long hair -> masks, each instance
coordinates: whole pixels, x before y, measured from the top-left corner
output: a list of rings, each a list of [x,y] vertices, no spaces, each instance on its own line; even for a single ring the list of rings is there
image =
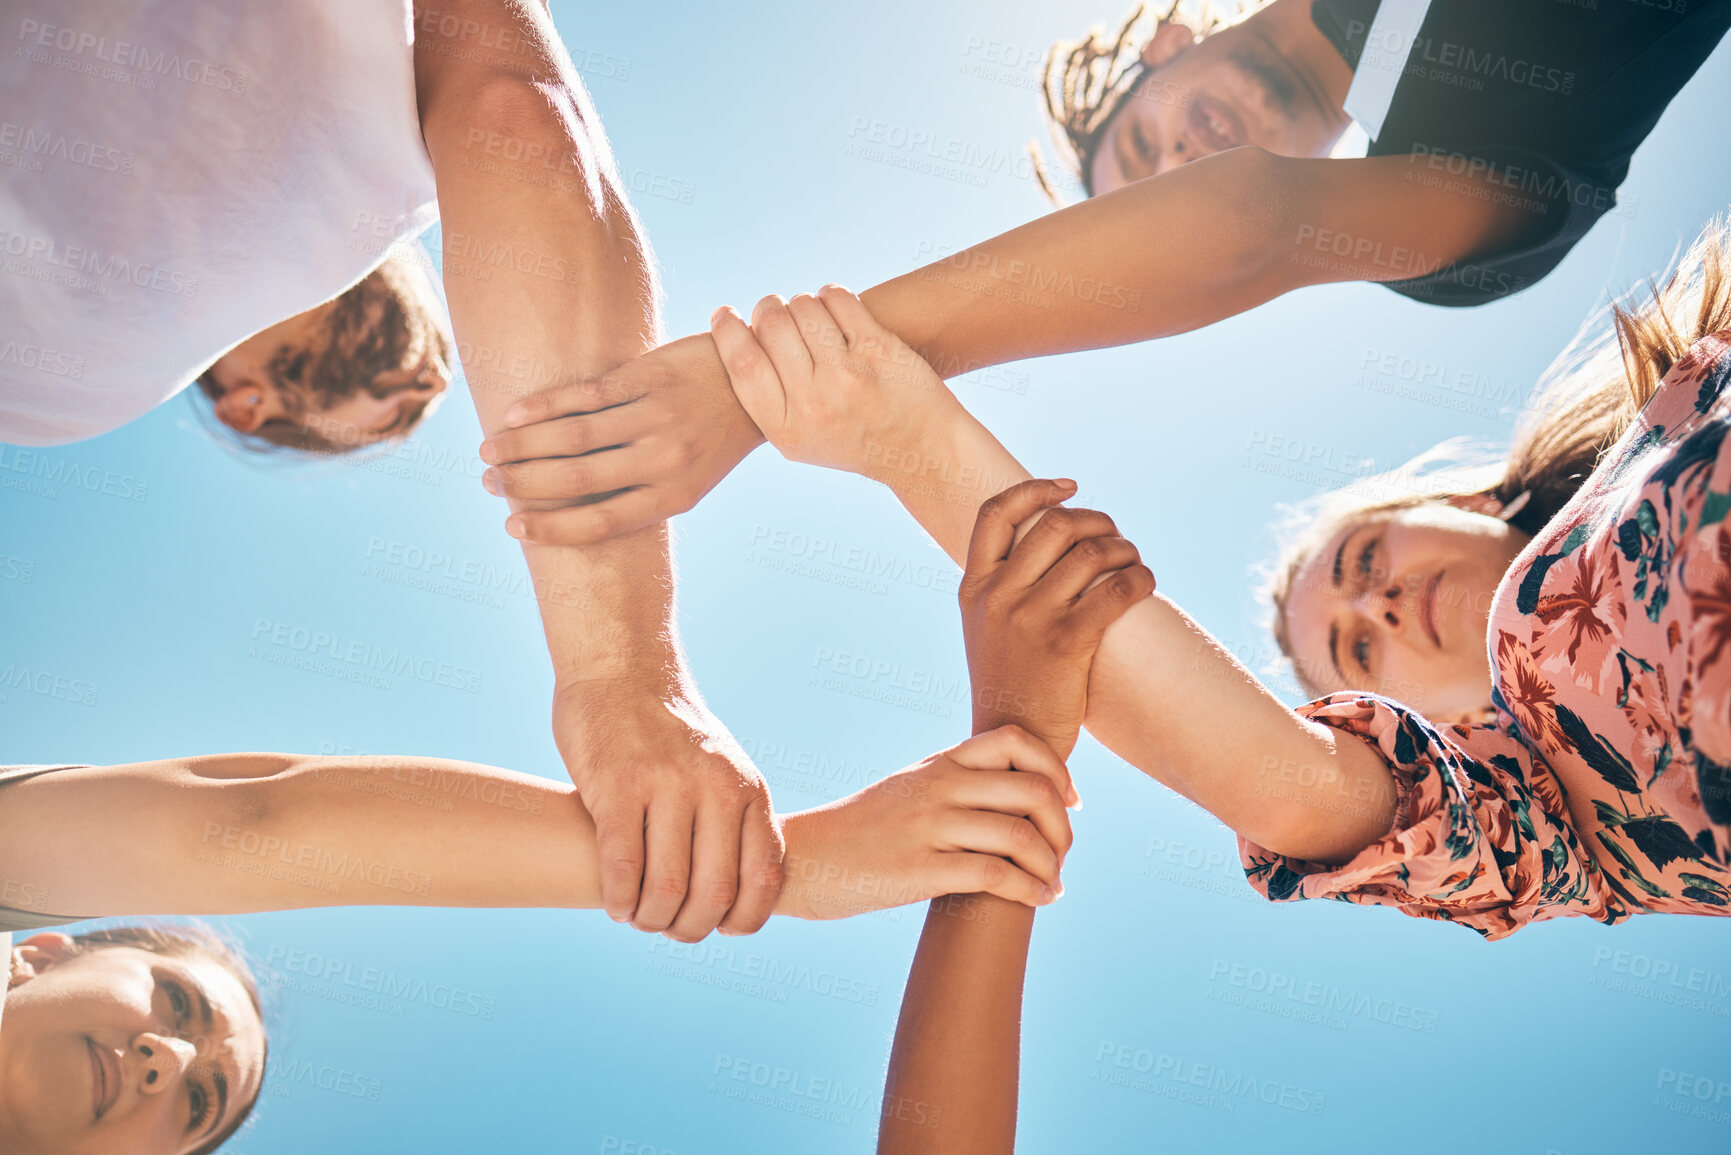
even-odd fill
[[[1506,455],[1498,462],[1459,442],[1445,442],[1395,470],[1361,480],[1299,508],[1266,587],[1275,639],[1307,692],[1315,693],[1316,683],[1293,657],[1286,610],[1295,576],[1316,551],[1348,525],[1410,508],[1436,503],[1491,506],[1516,527],[1533,536],[1564,507],[1652,395],[1667,372],[1699,338],[1731,327],[1731,228],[1723,215],[1710,223],[1664,281],[1649,279],[1640,305],[1611,304],[1607,325],[1603,313],[1593,316],[1541,378]]]
[[[72,936],[72,957],[97,950],[129,947],[168,957],[204,956],[217,962],[235,976],[246,992],[253,1008],[263,1022],[264,1014],[257,982],[240,948],[202,924],[139,923],[103,928]],[[240,1107],[228,1124],[193,1151],[190,1155],[210,1155],[232,1137],[251,1115],[258,1098],[256,1094]],[[260,1067],[260,1093],[268,1060],[268,1035]]]
[[[1077,41],[1057,41],[1048,52],[1042,69],[1041,90],[1048,129],[1063,165],[1074,173],[1088,196],[1094,195],[1091,177],[1092,161],[1101,135],[1122,103],[1130,96],[1144,72],[1139,56],[1143,47],[1164,24],[1175,23],[1189,28],[1198,41],[1224,23],[1205,0],[1194,16],[1180,11],[1183,0],[1173,0],[1166,13],[1145,24],[1146,6],[1139,3],[1113,31],[1097,26]],[[1036,143],[1028,144],[1036,182],[1053,206],[1063,207]]]

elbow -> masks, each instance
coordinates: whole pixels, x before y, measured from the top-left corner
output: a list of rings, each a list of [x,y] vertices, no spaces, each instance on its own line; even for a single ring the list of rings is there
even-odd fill
[[[1235,240],[1222,271],[1238,283],[1261,282],[1286,263],[1284,258],[1305,223],[1303,192],[1306,163],[1249,145],[1220,155],[1219,162],[1233,166],[1219,183],[1224,193],[1217,202],[1221,228]]]

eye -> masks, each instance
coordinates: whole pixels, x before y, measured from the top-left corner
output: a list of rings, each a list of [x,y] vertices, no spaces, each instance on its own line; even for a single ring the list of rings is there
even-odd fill
[[[191,1112],[188,1130],[199,1131],[204,1125],[208,1115],[210,1099],[202,1085],[188,1081],[187,1085]]]
[[[1374,555],[1380,539],[1373,537],[1362,549],[1358,561],[1359,572],[1362,579],[1367,583],[1372,579]]]
[[[1368,634],[1360,634],[1354,641],[1351,648],[1352,655],[1358,666],[1368,674],[1368,669],[1370,642]]]
[[[184,988],[178,983],[170,981],[164,984],[177,1027],[184,1028],[191,1016],[191,1001]]]

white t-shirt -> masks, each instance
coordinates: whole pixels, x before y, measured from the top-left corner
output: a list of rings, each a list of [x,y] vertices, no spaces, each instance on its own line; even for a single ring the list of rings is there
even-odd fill
[[[185,388],[222,354],[252,334],[339,295],[377,266],[392,241],[419,233],[437,219],[434,177],[420,132],[414,84],[413,21],[408,0],[25,0],[0,21],[0,441],[42,446],[93,437],[129,422]]]

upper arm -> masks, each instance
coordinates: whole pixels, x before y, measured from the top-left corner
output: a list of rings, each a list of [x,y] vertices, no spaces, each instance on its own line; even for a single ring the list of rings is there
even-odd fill
[[[1488,258],[1521,243],[1542,227],[1546,217],[1499,193],[1495,185],[1483,175],[1439,176],[1411,156],[1384,156],[1358,159],[1277,159],[1280,195],[1287,206],[1285,222],[1266,252],[1263,278],[1269,297],[1304,285],[1357,280],[1377,282],[1404,281],[1426,276],[1457,262]]]
[[[139,886],[190,875],[201,848],[212,836],[230,829],[258,830],[268,815],[271,793],[265,781],[296,764],[290,756],[261,754],[193,758],[62,770],[18,783],[0,790],[0,875],[44,896],[39,908],[56,913],[93,916],[106,913],[118,879]]]

